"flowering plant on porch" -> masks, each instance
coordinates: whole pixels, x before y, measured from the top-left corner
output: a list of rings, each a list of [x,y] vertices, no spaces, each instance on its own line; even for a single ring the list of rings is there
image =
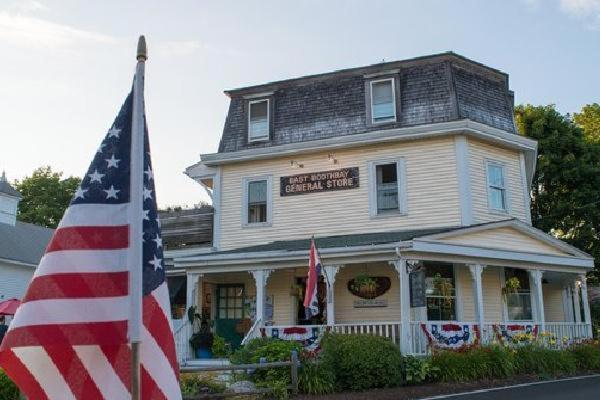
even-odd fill
[[[378,285],[376,279],[372,277],[365,273],[361,273],[354,278],[350,288],[361,295],[361,297],[369,298],[373,297],[377,289]]]

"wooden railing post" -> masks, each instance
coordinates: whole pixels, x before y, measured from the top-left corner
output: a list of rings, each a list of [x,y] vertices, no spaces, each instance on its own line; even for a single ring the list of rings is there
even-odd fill
[[[296,351],[292,351],[291,354],[291,375],[292,391],[294,395],[299,393],[298,386],[298,352]]]

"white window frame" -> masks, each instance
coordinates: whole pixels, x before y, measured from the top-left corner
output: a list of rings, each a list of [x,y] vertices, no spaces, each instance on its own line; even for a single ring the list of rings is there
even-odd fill
[[[247,129],[248,143],[269,141],[271,132],[271,121],[270,98],[264,98],[262,99],[252,100],[248,101],[248,106]],[[255,138],[251,137],[251,112],[252,104],[260,103],[267,101],[267,135]]]
[[[494,160],[485,160],[485,168],[486,188],[487,196],[488,208],[491,213],[510,214],[511,209],[509,192],[507,182],[506,164],[502,162]],[[489,171],[491,166],[500,167],[502,172],[503,184],[504,197],[506,209],[502,209],[496,208],[492,206],[491,195],[491,189],[490,175]]]
[[[242,180],[243,189],[242,202],[241,224],[243,228],[256,227],[267,227],[272,225],[272,211],[273,205],[272,176],[270,175],[263,175],[265,176],[245,177]],[[249,183],[258,181],[267,181],[267,218],[266,222],[248,222],[248,189]]]
[[[405,158],[400,157],[399,158],[385,159],[369,162],[369,202],[370,216],[376,218],[387,217],[395,215],[408,215],[408,209],[407,190]],[[380,165],[393,164],[391,163],[396,163],[397,180],[398,190],[398,212],[390,212],[378,213],[377,202],[377,182],[376,167]]]
[[[458,279],[459,277],[457,273],[458,268],[459,264],[454,263],[450,263],[452,267],[455,295],[454,293],[455,307],[455,320],[429,320],[428,316],[427,297],[425,295],[426,301],[426,305],[420,309],[422,309],[420,317],[421,321],[437,323],[441,323],[448,322],[450,323],[464,320],[463,319],[463,306],[462,299],[463,301],[462,293]]]
[[[371,124],[381,124],[397,122],[396,97],[395,78],[385,78],[381,79],[373,80],[369,81],[370,92],[369,94],[370,100],[371,120]],[[379,121],[375,120],[375,117],[373,111],[373,85],[376,83],[386,82],[390,80],[392,87],[392,95],[394,116],[391,118]]]

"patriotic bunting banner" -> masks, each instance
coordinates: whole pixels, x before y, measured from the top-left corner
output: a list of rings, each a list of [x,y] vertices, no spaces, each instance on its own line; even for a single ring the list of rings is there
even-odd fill
[[[322,337],[323,329],[319,327],[312,327],[294,326],[292,327],[267,327],[261,328],[261,336],[277,339],[288,340],[292,340],[301,343],[305,350],[309,352],[318,352],[320,349],[320,340]]]
[[[430,346],[438,348],[456,349],[478,343],[479,337],[479,330],[477,324],[458,324],[450,323],[442,324],[422,323],[421,327],[427,338]]]
[[[520,336],[531,335],[532,340],[536,338],[538,333],[538,329],[537,325],[525,324],[512,324],[508,325],[493,325],[493,329],[499,342],[501,343],[508,342],[514,342],[516,338]]]

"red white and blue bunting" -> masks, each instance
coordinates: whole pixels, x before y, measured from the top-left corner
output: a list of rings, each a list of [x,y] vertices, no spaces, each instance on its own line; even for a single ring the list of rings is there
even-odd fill
[[[466,346],[477,344],[479,340],[479,327],[475,324],[465,324],[445,323],[441,324],[429,323],[422,323],[421,328],[427,337],[430,346],[438,348],[453,349],[457,349]]]
[[[293,340],[301,343],[305,350],[309,352],[316,352],[320,350],[320,342],[323,332],[323,327],[313,327],[292,326],[288,327],[268,327],[260,328],[262,338],[263,337],[286,340]]]
[[[499,342],[503,344],[506,341],[511,342],[511,343],[515,341],[515,335],[520,334],[531,334],[533,340],[536,338],[538,333],[538,326],[529,324],[510,324],[508,325],[493,325],[493,329]]]

